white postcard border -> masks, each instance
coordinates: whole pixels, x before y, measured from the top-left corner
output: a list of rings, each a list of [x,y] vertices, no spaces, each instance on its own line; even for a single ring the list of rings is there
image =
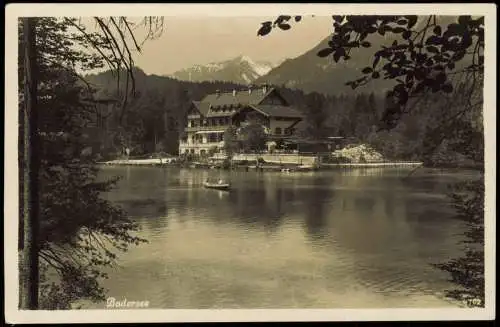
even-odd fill
[[[400,320],[408,321],[435,320],[483,320],[495,318],[495,313],[496,183],[496,11],[495,4],[477,4],[471,3],[449,4],[424,3],[412,4],[371,4],[365,3],[347,4],[133,4],[73,4],[27,3],[23,4],[8,4],[5,8],[5,65],[5,96],[4,217],[5,298],[5,315],[7,323],[40,323],[129,322],[253,321],[377,321]],[[248,310],[231,309],[225,310],[162,310],[158,309],[116,310],[22,311],[18,309],[17,233],[18,215],[17,114],[17,18],[24,16],[100,16],[113,15],[136,16],[209,16],[213,17],[234,16],[265,16],[274,17],[283,13],[323,15],[327,12],[342,14],[379,14],[382,8],[384,14],[401,14],[480,15],[485,16],[485,76],[484,98],[486,213],[485,219],[486,307],[479,309],[286,309],[272,310],[262,309]]]

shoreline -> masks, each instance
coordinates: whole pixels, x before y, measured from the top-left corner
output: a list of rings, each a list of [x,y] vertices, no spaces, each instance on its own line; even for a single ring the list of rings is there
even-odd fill
[[[232,168],[234,170],[272,170],[301,171],[326,170],[336,168],[384,168],[407,167],[423,167],[423,162],[407,161],[396,161],[392,162],[368,163],[334,163],[322,164],[316,167],[312,165],[282,164],[271,162],[262,163],[261,165],[257,166],[254,164],[243,164],[245,165],[234,164]],[[97,162],[97,165],[106,166],[163,166],[179,166],[185,168],[200,169],[223,169],[219,165],[210,163],[194,162],[183,164],[166,162],[159,159],[137,159],[135,160],[115,160],[103,162]]]
[[[457,169],[470,169],[475,170],[481,168],[473,165],[454,165],[432,166],[426,166],[423,162],[415,161],[392,161],[390,162],[354,163],[324,163],[317,167],[313,165],[302,165],[290,163],[264,162],[257,167],[254,163],[243,164],[233,163],[232,170],[245,170],[250,171],[254,170],[269,171],[315,171],[341,169],[351,169],[362,168],[366,169],[373,168],[414,168]],[[95,163],[99,166],[119,167],[123,166],[148,167],[178,167],[190,169],[223,169],[218,163],[192,162],[184,163],[170,162],[166,162],[166,159],[132,159],[128,160],[124,159],[112,160],[99,162]]]

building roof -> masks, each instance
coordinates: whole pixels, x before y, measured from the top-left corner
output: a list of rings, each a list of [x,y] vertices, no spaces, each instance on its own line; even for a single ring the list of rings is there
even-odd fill
[[[241,109],[249,106],[253,109],[258,111],[267,116],[280,117],[284,117],[303,118],[304,115],[296,109],[289,106],[279,105],[261,105],[260,103],[276,89],[272,88],[266,88],[264,93],[264,87],[254,88],[249,93],[249,90],[238,90],[227,92],[223,92],[206,95],[201,101],[193,101],[193,104],[202,115],[208,117],[229,117],[240,111]]]
[[[236,111],[229,111],[225,112],[215,111],[209,111],[208,114],[204,115],[207,117],[217,118],[218,117],[230,117],[236,113]]]
[[[279,105],[253,105],[251,107],[261,112],[267,116],[279,117],[302,118],[304,117],[304,115],[296,109],[292,107]]]
[[[226,106],[233,105],[241,105],[258,104],[268,95],[275,89],[271,88],[266,88],[266,93],[263,92],[263,88],[253,88],[250,93],[248,90],[239,90],[227,92],[220,92],[219,94],[215,93],[206,95],[201,101],[210,103],[212,107]]]
[[[193,103],[197,109],[201,114],[205,116],[208,114],[210,107],[210,103],[206,102],[197,101],[193,101]]]

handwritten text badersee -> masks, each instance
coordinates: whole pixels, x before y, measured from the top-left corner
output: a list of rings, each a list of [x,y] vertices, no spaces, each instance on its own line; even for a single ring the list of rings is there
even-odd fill
[[[121,308],[119,309],[128,308],[145,308],[149,307],[149,301],[128,301],[126,298],[122,300],[118,300],[112,297],[108,297],[106,303],[106,308]]]

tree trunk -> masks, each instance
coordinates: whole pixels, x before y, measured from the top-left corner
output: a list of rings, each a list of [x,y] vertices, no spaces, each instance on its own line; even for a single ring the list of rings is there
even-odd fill
[[[39,159],[38,150],[40,145],[38,139],[38,120],[36,108],[37,100],[36,57],[36,46],[35,25],[34,18],[23,18],[24,48],[25,60],[24,83],[24,93],[25,103],[23,119],[24,129],[24,138],[23,155],[24,159],[23,188],[23,245],[21,256],[21,261],[20,274],[21,278],[20,293],[20,299],[21,309],[26,310],[34,310],[38,309],[38,292],[39,276],[38,253],[38,220],[39,208],[38,197],[38,171],[39,167],[38,163]]]

